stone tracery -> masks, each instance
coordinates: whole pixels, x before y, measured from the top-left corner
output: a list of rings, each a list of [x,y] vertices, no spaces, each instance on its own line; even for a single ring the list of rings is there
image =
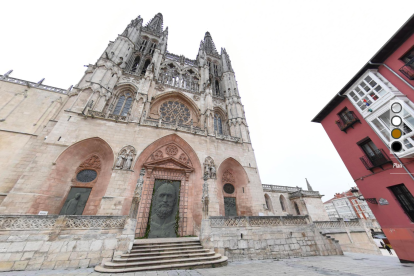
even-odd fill
[[[189,108],[184,104],[177,101],[166,101],[160,106],[160,110],[159,112],[162,117],[162,121],[169,123],[175,123],[184,124],[189,122],[191,118],[191,114]]]
[[[236,182],[235,181],[234,177],[231,171],[230,170],[226,170],[223,174],[222,179],[223,182],[232,183]]]
[[[167,155],[171,156],[175,156],[178,152],[178,148],[177,147],[173,145],[170,145],[166,147],[166,151]]]

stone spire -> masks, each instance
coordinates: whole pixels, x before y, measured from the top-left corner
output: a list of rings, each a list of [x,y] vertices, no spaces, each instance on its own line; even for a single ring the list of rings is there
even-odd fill
[[[228,54],[227,53],[225,48],[221,48],[221,55],[223,67],[223,72],[228,72],[226,71],[234,72],[232,68],[231,62]]]
[[[313,191],[313,190],[307,179],[305,178],[307,185],[308,192],[309,191]]]
[[[209,32],[207,32],[205,33],[204,42],[204,47],[207,54],[213,54],[218,55],[218,53],[216,49],[215,45],[211,36]]]
[[[161,13],[158,13],[147,23],[145,27],[157,33],[162,33],[163,31],[163,17]]]

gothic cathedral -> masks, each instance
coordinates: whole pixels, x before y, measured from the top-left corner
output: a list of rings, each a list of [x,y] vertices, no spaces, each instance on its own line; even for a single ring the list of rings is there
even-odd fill
[[[214,216],[256,216],[264,210],[265,200],[234,71],[228,54],[224,48],[218,53],[210,33],[206,31],[195,60],[167,52],[168,28],[163,29],[163,16],[159,13],[145,25],[141,17],[134,19],[114,42],[110,42],[95,64],[90,64],[80,82],[52,105],[55,116],[17,153],[19,168],[8,172],[7,179],[13,183],[0,205],[2,214],[38,214],[43,211],[50,215],[129,216],[136,221],[135,237],[165,237],[199,235],[203,218]]]

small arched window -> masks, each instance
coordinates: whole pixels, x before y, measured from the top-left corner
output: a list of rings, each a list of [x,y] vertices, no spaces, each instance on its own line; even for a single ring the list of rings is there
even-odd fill
[[[222,121],[221,117],[217,114],[215,114],[214,117],[214,130],[219,134],[223,134],[222,125]]]
[[[282,209],[282,211],[286,211],[285,199],[283,195],[281,195],[279,199],[280,200],[280,204]]]
[[[140,56],[137,56],[134,60],[131,70],[132,72],[136,72],[137,69],[139,65],[140,61]]]
[[[119,98],[114,110],[113,114],[118,115],[125,116],[127,115],[130,108],[131,108],[132,100],[133,100],[131,94],[129,93],[125,93],[127,94],[122,94]]]
[[[216,96],[220,96],[220,93],[219,84],[218,80],[215,80],[215,94]]]
[[[268,194],[266,194],[264,195],[265,199],[266,206],[269,211],[273,212],[273,210],[271,200]]]
[[[294,207],[296,211],[297,215],[301,215],[300,214],[299,208],[296,202],[294,202]]]
[[[144,64],[141,74],[144,75],[146,72],[148,65],[149,67],[150,62],[150,61],[151,60],[147,59]]]

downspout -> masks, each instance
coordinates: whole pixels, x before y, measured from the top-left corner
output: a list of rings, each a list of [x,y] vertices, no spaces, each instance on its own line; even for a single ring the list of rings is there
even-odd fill
[[[368,64],[373,65],[379,66],[383,65],[385,67],[396,76],[408,86],[412,89],[414,90],[414,86],[413,86],[409,83],[393,70],[388,66],[384,63],[373,63],[370,61],[368,61]]]

